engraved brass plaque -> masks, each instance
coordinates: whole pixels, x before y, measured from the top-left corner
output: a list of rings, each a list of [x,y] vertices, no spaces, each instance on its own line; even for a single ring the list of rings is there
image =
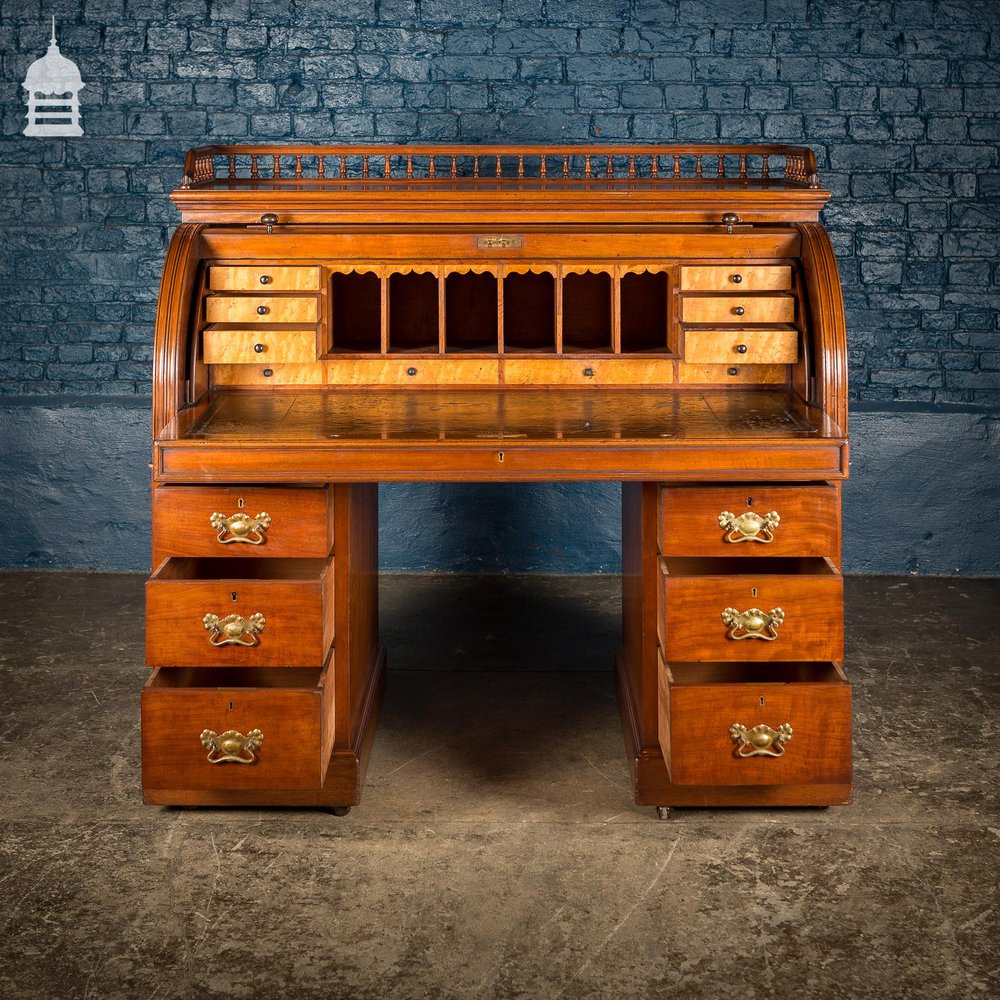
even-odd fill
[[[519,248],[523,248],[523,237],[519,236],[496,235],[494,236],[476,236],[476,249],[498,249]]]

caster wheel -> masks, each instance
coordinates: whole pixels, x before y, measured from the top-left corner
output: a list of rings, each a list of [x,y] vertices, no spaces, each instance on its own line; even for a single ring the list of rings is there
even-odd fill
[[[329,810],[334,816],[341,817],[347,816],[351,810],[351,806],[342,806],[338,807],[333,807]]]
[[[657,816],[659,820],[664,821],[669,820],[671,815],[671,807],[661,806],[656,808]]]

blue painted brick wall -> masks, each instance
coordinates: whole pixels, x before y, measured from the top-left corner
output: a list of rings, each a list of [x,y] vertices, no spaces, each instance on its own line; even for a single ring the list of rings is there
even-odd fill
[[[176,215],[164,196],[178,181],[184,150],[207,141],[771,141],[808,142],[835,199],[825,216],[840,257],[848,308],[852,394],[859,399],[1000,404],[999,259],[1000,5],[994,0],[255,0],[4,0],[1,25],[3,138],[0,154],[0,391],[9,394],[145,394],[150,388],[152,319],[162,255]],[[46,50],[49,14],[58,15],[61,50],[81,66],[86,137],[72,140],[25,139],[21,82],[28,64]]]

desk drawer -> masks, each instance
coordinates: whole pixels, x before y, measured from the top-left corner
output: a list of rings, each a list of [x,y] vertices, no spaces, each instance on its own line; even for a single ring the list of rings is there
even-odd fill
[[[674,381],[674,366],[671,360],[615,358],[591,359],[584,358],[530,359],[504,358],[503,365],[505,384],[512,385],[615,385],[653,384],[668,385]]]
[[[745,265],[735,262],[733,264],[722,266],[683,266],[680,272],[680,287],[682,291],[724,291],[729,292],[787,290],[791,288],[791,267],[786,265]]]
[[[178,790],[313,789],[322,787],[332,746],[334,727],[334,673],[332,652],[325,668],[269,670],[164,668],[153,671],[141,695],[142,740],[142,783],[145,790]]]
[[[318,300],[314,297],[274,296],[227,296],[211,295],[206,298],[206,321],[210,323],[316,323],[318,319]]]
[[[668,661],[759,661],[843,660],[843,580],[827,559],[762,559],[661,557],[657,621],[660,644]]]
[[[407,386],[428,385],[483,385],[494,386],[499,383],[499,370],[497,358],[465,360],[434,355],[420,358],[367,360],[339,359],[325,361],[325,377],[327,385],[403,385]]]
[[[146,653],[148,666],[203,666],[240,667],[313,666],[323,663],[332,641],[334,629],[334,576],[332,559],[219,559],[169,558],[162,561],[146,585]]]
[[[259,558],[264,557],[326,558],[333,547],[333,494],[329,488],[289,488],[250,486],[216,487],[170,486],[153,490],[153,540],[154,560],[167,556]]]
[[[269,363],[309,363],[317,361],[318,356],[316,331],[313,327],[297,330],[277,330],[273,329],[243,330],[209,328],[202,331],[203,359],[206,364],[246,364],[265,365]]]
[[[661,651],[658,669],[660,745],[672,782],[681,785],[794,785],[818,783],[848,784],[851,780],[851,689],[838,664],[830,662],[776,663],[763,665],[665,662]]]
[[[253,265],[255,266],[212,266],[209,270],[209,289],[214,290],[255,291],[315,291],[319,289],[319,271],[317,267]]]
[[[795,317],[795,298],[790,295],[764,295],[752,296],[737,295],[733,296],[682,296],[682,319],[686,323],[792,323]]]
[[[718,487],[686,486],[661,487],[658,501],[658,543],[660,554],[666,556],[714,556],[769,557],[782,556],[827,557],[839,562],[841,537],[840,494],[836,487],[824,484],[812,486],[780,486],[757,484],[738,484]]]
[[[737,365],[760,364],[794,364],[798,359],[798,331],[793,328],[768,330],[756,329],[689,329],[684,333],[684,358],[687,363],[700,364],[733,364]]]

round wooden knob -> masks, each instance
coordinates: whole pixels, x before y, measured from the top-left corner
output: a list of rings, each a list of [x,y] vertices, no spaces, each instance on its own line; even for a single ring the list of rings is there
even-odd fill
[[[258,306],[256,310],[257,314],[262,316],[267,314],[269,310],[267,306],[262,305]]]
[[[736,273],[731,276],[731,281],[736,284],[742,283],[743,279],[742,274]],[[263,281],[263,277],[261,280]]]
[[[748,349],[747,344],[738,344],[736,347],[736,352],[742,355],[747,353]]]
[[[260,284],[265,285],[269,284],[272,280],[271,276],[264,274],[259,277]]]
[[[258,353],[263,353],[265,349],[265,345],[262,343],[255,343],[253,347],[254,352],[260,354]]]
[[[732,309],[732,313],[737,316],[743,316],[745,313],[745,308],[742,306],[737,306]]]

